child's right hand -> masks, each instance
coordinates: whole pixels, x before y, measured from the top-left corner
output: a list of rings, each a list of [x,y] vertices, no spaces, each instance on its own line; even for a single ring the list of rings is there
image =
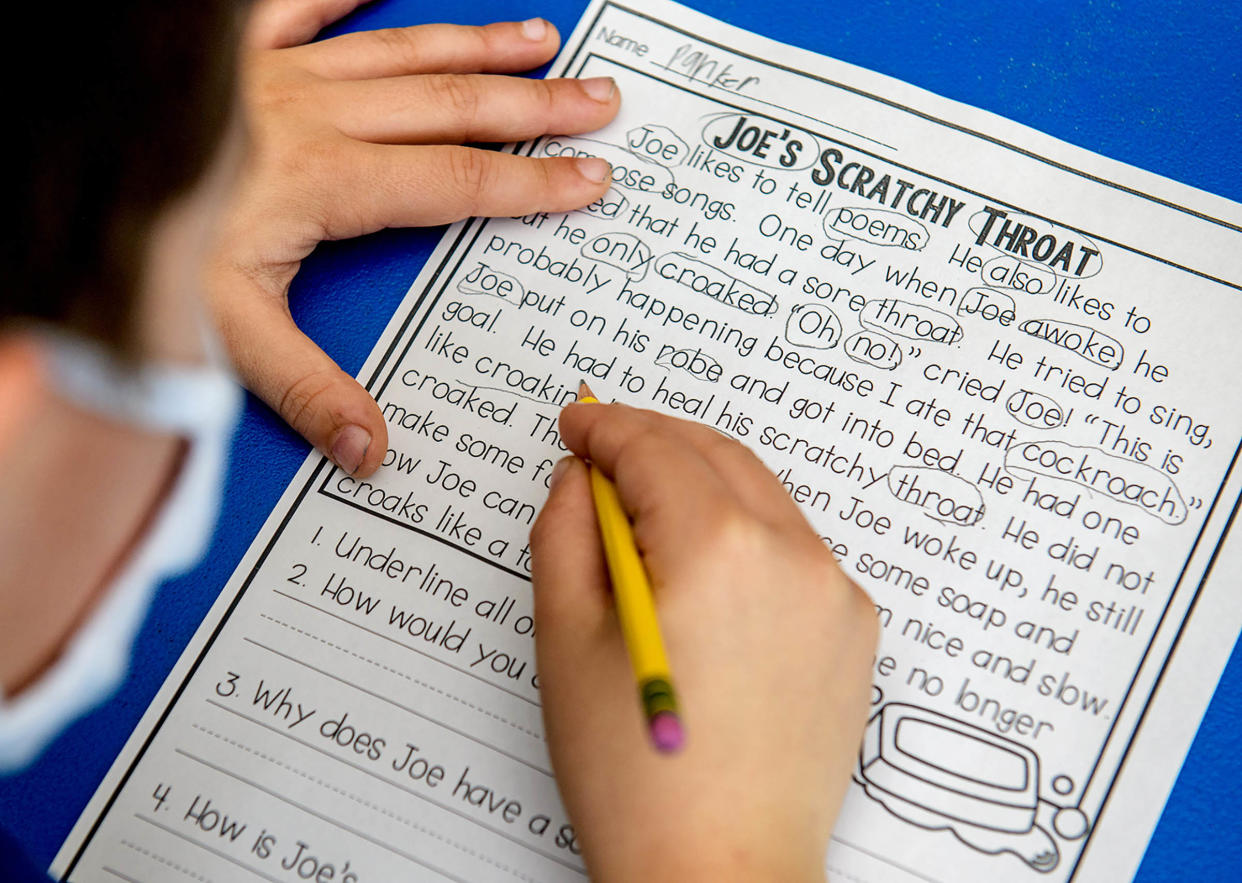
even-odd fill
[[[619,405],[573,404],[561,413],[561,437],[574,454],[592,461],[614,480],[651,578],[688,742],[680,754],[660,755],[651,747],[612,603],[585,466],[581,459],[564,460],[532,535],[538,664],[548,742],[563,798],[574,824],[592,879],[602,881],[823,881],[827,841],[846,789],[869,706],[871,666],[878,629],[873,603],[841,570],[776,478],[748,449],[707,427]]]

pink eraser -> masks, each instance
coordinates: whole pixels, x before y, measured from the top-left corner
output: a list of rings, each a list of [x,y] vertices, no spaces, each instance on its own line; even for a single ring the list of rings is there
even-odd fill
[[[669,753],[679,750],[684,744],[684,731],[677,715],[669,711],[662,711],[657,713],[650,719],[649,726],[652,742],[659,751]]]

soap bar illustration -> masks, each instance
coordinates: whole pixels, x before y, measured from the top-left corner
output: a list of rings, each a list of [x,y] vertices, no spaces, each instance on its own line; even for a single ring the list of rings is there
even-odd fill
[[[928,709],[902,703],[887,703],[869,720],[854,778],[869,797],[906,822],[931,830],[949,830],[964,844],[987,854],[1012,853],[1038,872],[1050,872],[1060,863],[1060,850],[1050,828],[1069,840],[1083,836],[1088,828],[1078,808],[1058,807],[1039,797],[1039,758],[1031,749],[1015,741]]]

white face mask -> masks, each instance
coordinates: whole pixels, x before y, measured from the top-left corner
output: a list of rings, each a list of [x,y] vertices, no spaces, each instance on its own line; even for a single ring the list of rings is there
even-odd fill
[[[127,671],[132,643],[148,611],[156,587],[167,578],[191,568],[204,554],[215,524],[230,439],[239,415],[242,394],[229,373],[213,366],[149,365],[131,370],[123,369],[98,348],[75,339],[48,336],[45,347],[58,392],[78,407],[143,429],[177,435],[189,443],[178,474],[150,528],[129,555],[122,570],[100,596],[89,617],[71,637],[56,661],[33,683],[11,700],[0,695],[0,774],[27,765],[70,722],[104,700],[119,686]]]

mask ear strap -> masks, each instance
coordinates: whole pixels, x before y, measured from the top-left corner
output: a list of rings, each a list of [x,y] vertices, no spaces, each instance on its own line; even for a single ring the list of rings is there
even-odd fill
[[[41,334],[51,383],[57,391],[76,406],[109,420],[133,424],[148,430],[193,436],[205,428],[204,421],[223,412],[231,426],[237,394],[236,381],[215,361],[200,365],[167,362],[123,365],[98,345],[84,339],[58,332]]]

